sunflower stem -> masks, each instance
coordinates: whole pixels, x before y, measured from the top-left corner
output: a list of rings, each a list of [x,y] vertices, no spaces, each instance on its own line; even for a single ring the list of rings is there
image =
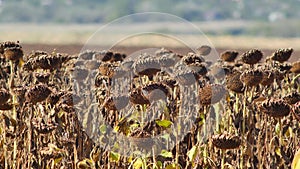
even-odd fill
[[[2,124],[3,140],[3,147],[4,163],[4,169],[8,169],[8,157],[7,150],[6,135],[6,128],[5,119],[2,120]],[[5,118],[3,116],[3,114],[1,118]]]
[[[282,147],[283,145],[283,135],[282,137],[283,132],[282,134],[283,129],[282,126],[283,128],[282,124],[282,120],[280,119],[278,119],[279,127],[280,128],[279,133],[279,142]]]
[[[224,164],[225,166],[225,152],[223,151],[226,151],[222,149],[221,152],[222,159],[221,164],[221,169],[224,169],[225,168]]]
[[[14,68],[14,64],[12,60],[10,60],[10,71],[11,75],[10,73],[9,88],[11,94],[12,92],[12,113],[13,119],[17,121],[17,114],[15,105],[16,101],[16,98],[14,94],[13,93],[13,89],[12,89],[14,85],[14,73],[15,75]],[[13,150],[13,163],[12,168],[16,168],[17,158],[17,139],[14,139]],[[17,131],[17,126],[15,126],[15,131]]]

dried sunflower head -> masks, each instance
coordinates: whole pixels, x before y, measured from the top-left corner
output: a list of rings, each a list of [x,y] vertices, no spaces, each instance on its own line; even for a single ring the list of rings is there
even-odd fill
[[[22,86],[18,86],[13,88],[13,93],[17,96],[21,98],[24,98],[25,93],[27,89],[25,89],[27,88]]]
[[[166,85],[172,89],[176,88],[174,87],[177,86],[177,81],[175,79],[167,78],[161,82]]]
[[[11,110],[13,107],[13,105],[9,103],[3,103],[5,104],[0,104],[0,110],[4,110],[3,111],[7,110]]]
[[[272,84],[273,84],[273,83],[275,79],[275,73],[271,72],[273,71],[268,70],[264,70],[263,73],[263,77],[260,83],[260,84],[264,86],[268,86]]]
[[[97,51],[87,50],[79,54],[78,58],[84,60],[92,60],[93,58],[93,56],[96,52]]]
[[[300,122],[300,101],[296,103],[293,107],[292,111],[295,118]]]
[[[27,60],[31,58],[36,58],[42,55],[47,55],[49,54],[45,51],[36,50],[38,51],[33,51],[27,56]]]
[[[191,69],[197,79],[198,79],[203,76],[207,74],[208,72],[208,71],[205,65],[204,65],[200,63],[191,63],[193,64],[189,64],[188,67],[190,69]]]
[[[34,74],[37,81],[37,82],[46,83],[48,82],[50,77],[50,73],[36,73]]]
[[[146,91],[143,93],[145,93],[147,98],[151,101],[160,100],[160,99],[165,100],[169,93],[168,90],[167,86],[163,85],[165,84],[159,83],[152,83],[147,85],[142,88],[142,91]]]
[[[298,62],[294,62],[292,65],[292,69],[291,67],[290,71],[296,74],[300,73],[300,61],[296,61]]]
[[[183,62],[187,65],[194,63],[199,63],[204,62],[204,58],[201,56],[194,53],[188,53],[187,55],[182,58]]]
[[[223,98],[226,93],[226,90],[223,85],[217,84],[209,84],[199,89],[200,104],[205,106],[217,103],[218,102]]]
[[[4,55],[7,59],[12,60],[17,60],[21,57],[23,56],[23,52],[22,47],[19,43],[19,41],[15,42],[8,41],[6,42],[0,43],[0,54],[4,54],[5,52],[5,50],[10,49],[7,52],[7,56]],[[22,54],[22,56],[20,56],[20,51]]]
[[[276,81],[279,82],[283,80],[284,78],[285,72],[280,71],[276,69],[274,71]]]
[[[7,48],[16,48],[14,47],[18,48],[22,48],[18,41],[17,42],[8,41],[0,43],[0,54],[4,54],[4,50]]]
[[[199,55],[206,56],[210,54],[211,50],[212,50],[210,46],[206,45],[203,45],[198,48],[196,50]]]
[[[133,71],[134,69],[135,74],[140,75],[152,76],[156,74],[157,72],[161,71],[161,69],[160,64],[158,60],[150,57],[143,59],[142,58],[137,60],[134,64],[133,67]]]
[[[114,110],[114,111],[123,109],[124,108],[128,105],[129,99],[130,98],[126,95],[119,95],[115,96],[111,96],[105,99],[103,105],[106,109],[110,110]]]
[[[61,99],[59,98],[65,94],[64,92],[53,92],[55,93],[51,93],[47,99],[47,102],[51,104],[52,105],[54,105]]]
[[[234,68],[228,65],[222,65],[224,66],[216,65],[215,65],[211,67],[210,74],[214,77],[218,79],[222,79],[226,76],[224,75],[228,75],[232,73],[233,69]]]
[[[253,50],[250,50],[244,53],[243,54],[241,59],[242,61],[243,62],[250,65],[253,65],[257,63],[262,59],[263,55],[263,53],[259,50],[255,49],[251,49]]]
[[[278,67],[280,71],[287,72],[289,72],[292,67],[292,64],[288,63],[282,63],[284,64],[279,64],[279,67]]]
[[[4,55],[6,59],[14,61],[18,60],[23,57],[23,52],[22,47],[8,47],[10,48],[5,48],[4,51]]]
[[[50,133],[56,129],[57,128],[57,124],[53,122],[50,122],[46,123],[42,121],[39,121],[39,120],[35,118],[31,120],[31,121],[33,128],[38,132],[36,133],[42,134],[46,134]]]
[[[0,105],[3,104],[4,104],[8,101],[11,96],[9,92],[8,91],[4,89],[0,89]]]
[[[292,93],[287,95],[282,99],[285,100],[288,104],[292,105],[300,101],[300,94],[298,92],[294,92]]]
[[[279,62],[282,63],[288,60],[293,52],[293,49],[291,48],[285,48],[283,49],[279,49],[273,53],[273,56],[272,54],[271,59]]]
[[[121,62],[127,57],[125,56],[127,55],[123,54],[116,52],[117,53],[113,53],[115,54],[113,55],[111,60],[112,62],[116,62],[121,61]]]
[[[132,71],[133,67],[134,61],[130,60],[126,60],[122,62],[121,65],[122,69],[126,71]]]
[[[212,142],[215,147],[222,149],[233,149],[238,148],[241,144],[241,140],[238,136],[230,135],[226,133],[222,134],[220,134],[214,135],[212,137]]]
[[[109,77],[111,78],[115,78],[116,79],[124,77],[127,73],[127,71],[126,71],[121,67],[116,67],[111,70],[112,72]]]
[[[36,85],[30,88],[25,94],[26,100],[29,102],[34,104],[38,102],[41,102],[47,99],[47,97],[51,94],[51,90],[44,84],[40,84]]]
[[[268,99],[261,103],[261,105],[259,107],[260,111],[261,111],[266,114],[272,117],[277,118],[281,118],[285,116],[289,115],[291,109],[289,105],[287,103],[280,99]]]
[[[82,68],[75,68],[72,74],[74,78],[75,79],[79,81],[83,81],[84,80],[88,77],[89,73],[89,70]]]
[[[104,62],[110,61],[112,58],[114,54],[113,52],[104,50],[105,51],[96,52],[93,57],[94,57],[94,59],[103,61]]]
[[[159,57],[158,60],[159,63],[161,67],[169,67],[173,66],[181,59],[180,56],[174,53],[169,53],[171,54],[166,54]]]
[[[236,72],[227,76],[226,77],[226,85],[228,89],[234,92],[239,93],[243,93],[244,91],[244,86],[241,80],[240,79],[241,74],[240,72]]]
[[[109,77],[101,75],[102,74],[97,74],[95,80],[95,86],[97,87],[101,87],[103,84],[105,86],[110,84],[110,80],[111,81]]]
[[[221,54],[221,58],[223,61],[230,62],[234,62],[234,61],[237,57],[239,53],[237,51],[233,51],[227,50],[229,51],[226,51]]]
[[[100,64],[100,62],[98,61],[92,60],[88,60],[84,62],[84,64],[87,69],[94,70],[99,68]]]
[[[168,55],[173,53],[173,51],[163,48],[160,49],[155,52],[155,55],[158,57],[160,57],[164,55]]]
[[[242,82],[243,82],[245,86],[250,86],[250,87],[258,85],[262,80],[263,79],[263,75],[262,71],[258,69],[253,69],[255,70],[248,70],[242,73],[240,78]]]
[[[188,69],[184,70],[181,70],[176,72],[175,76],[175,80],[179,82],[178,83],[185,86],[189,86],[196,83],[195,75],[193,71]]]
[[[144,105],[145,104],[150,104],[150,102],[147,97],[146,97],[142,91],[142,89],[138,88],[134,88],[136,89],[132,89],[130,92],[130,97],[129,95],[130,102],[132,102],[134,104]]]
[[[78,103],[80,100],[79,96],[75,95],[71,92],[63,92],[65,93],[61,96],[59,100],[61,104],[64,104],[68,106],[73,106],[75,103],[75,105],[78,104]]]
[[[32,71],[36,69],[37,67],[36,66],[36,62],[35,64],[36,59],[34,58],[30,58],[24,63],[23,68],[23,70],[30,71]]]
[[[44,147],[41,147],[39,151],[41,152],[39,152],[40,154],[42,159],[45,160],[55,159],[63,157],[66,153],[66,150],[58,148],[57,146],[51,143],[48,143],[48,146]]]
[[[112,76],[113,72],[111,71],[113,70],[115,66],[111,63],[102,62],[99,67],[99,73],[104,76]]]
[[[28,66],[32,69],[49,69],[51,70],[56,69],[61,67],[61,65],[65,59],[66,58],[59,54],[55,55],[40,55],[39,57],[31,58],[25,63],[25,65],[28,64],[27,66]]]

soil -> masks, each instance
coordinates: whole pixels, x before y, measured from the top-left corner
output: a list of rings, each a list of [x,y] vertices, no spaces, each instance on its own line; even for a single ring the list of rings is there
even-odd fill
[[[29,53],[33,50],[40,50],[48,52],[52,52],[54,49],[58,52],[60,53],[77,54],[82,50],[83,46],[82,44],[68,44],[64,45],[34,44],[22,44],[25,54]],[[116,51],[127,54],[128,55],[134,52],[144,49],[148,48],[150,47],[141,47],[143,46],[135,47],[130,47],[121,46],[113,48],[114,51]],[[173,48],[171,47],[167,49],[169,49],[175,52],[183,55],[190,51],[192,51],[188,48]],[[219,54],[225,51],[226,50],[235,50],[239,52],[239,54],[241,54],[250,49],[226,49],[218,48],[216,49]],[[294,51],[289,61],[292,62],[298,60],[300,55],[300,50],[298,51]],[[269,56],[276,50],[264,49],[259,49],[263,51],[264,55],[265,56]],[[108,46],[107,49],[109,49]]]

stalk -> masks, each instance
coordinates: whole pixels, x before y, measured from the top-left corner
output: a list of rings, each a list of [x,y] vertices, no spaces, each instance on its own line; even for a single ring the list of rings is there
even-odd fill
[[[243,139],[246,131],[246,115],[247,117],[246,110],[247,112],[246,108],[247,104],[246,105],[247,101],[247,91],[248,87],[246,85],[244,93],[243,108],[243,113],[242,111],[243,115],[242,130],[242,137]],[[240,158],[240,168],[243,169],[243,151],[244,147],[242,144],[240,150],[241,151]]]
[[[236,92],[235,97],[235,107],[234,108],[236,109],[234,110],[237,115],[239,112],[239,96]],[[231,133],[232,127],[229,128],[229,133]],[[232,120],[230,117],[230,124],[232,124]]]
[[[205,117],[208,112],[209,112],[209,108],[208,106],[204,106],[204,112],[203,127],[203,133],[204,133],[203,137],[205,140],[206,141],[207,134],[206,127],[206,117]],[[208,154],[207,150],[207,146],[206,142],[203,143],[205,144],[204,147],[203,153],[204,161],[205,166],[207,163]]]
[[[222,149],[221,152],[222,159],[221,164],[221,169],[224,169],[225,167],[225,150]]]
[[[179,164],[179,144],[177,144],[178,142],[178,132],[179,132],[177,128],[175,135],[177,136],[175,136],[176,138],[176,143],[175,141],[176,145],[176,150],[175,159],[175,163],[176,165]]]
[[[15,75],[14,68],[14,64],[12,60],[10,60],[10,70],[11,72],[9,82],[9,89],[11,94],[12,92],[12,104],[13,108],[12,109],[12,113],[13,119],[17,121],[17,113],[15,105],[16,103],[16,97],[13,93],[13,90],[12,89],[14,85],[13,82],[14,84],[14,73]],[[17,139],[14,139],[13,150],[13,163],[12,167],[15,168],[16,168],[17,156]],[[17,131],[17,126],[15,126],[15,131]]]
[[[30,166],[31,160],[31,148],[32,144],[31,146],[32,136],[32,132],[31,119],[32,121],[34,111],[33,110],[33,105],[28,105],[31,107],[31,111],[29,113],[28,129],[28,133],[27,138],[28,136],[28,142],[27,140],[28,144],[28,161],[27,159],[28,164],[27,168],[28,168],[32,167]]]
[[[243,108],[243,116],[242,131],[243,136],[245,134],[246,126],[246,110],[247,96],[246,98],[247,94],[247,91],[248,87],[246,87],[244,93]]]
[[[216,115],[216,132],[219,133],[220,133],[219,120],[219,113],[217,110]]]
[[[8,169],[8,155],[7,151],[6,136],[6,126],[4,118],[2,121],[2,125],[3,139],[3,148],[4,154],[3,152],[4,156],[4,169]],[[3,116],[2,117],[3,119]]]
[[[74,160],[74,168],[76,169],[77,167],[77,165],[76,165],[78,161],[78,156],[77,152],[76,143],[73,144]]]
[[[282,120],[280,119],[278,119],[279,127],[280,128],[279,133],[279,141],[280,145],[283,145],[283,141],[282,130],[283,132]]]

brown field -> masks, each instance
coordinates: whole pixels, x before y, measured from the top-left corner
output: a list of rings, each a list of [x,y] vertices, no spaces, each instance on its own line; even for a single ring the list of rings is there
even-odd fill
[[[60,44],[24,44],[23,46],[25,54],[27,54],[34,50],[43,50],[49,52],[53,52],[51,51],[55,50],[60,53],[75,54],[76,54],[80,53],[83,46],[84,45],[78,44],[68,44],[64,45]],[[112,50],[127,54],[128,55],[136,51],[147,48],[146,46],[139,46],[135,47],[131,46],[120,46]],[[233,47],[231,48],[218,48],[216,49],[219,54],[225,51],[226,50],[235,50],[239,52],[240,54],[252,48],[237,48]],[[177,47],[166,47],[169,49],[177,53],[181,54],[185,54],[191,50],[187,48]],[[295,50],[292,56],[289,61],[292,62],[298,60],[300,55],[300,50]],[[263,49],[259,49],[263,51],[264,55],[265,56],[269,56],[276,50],[268,49]]]

